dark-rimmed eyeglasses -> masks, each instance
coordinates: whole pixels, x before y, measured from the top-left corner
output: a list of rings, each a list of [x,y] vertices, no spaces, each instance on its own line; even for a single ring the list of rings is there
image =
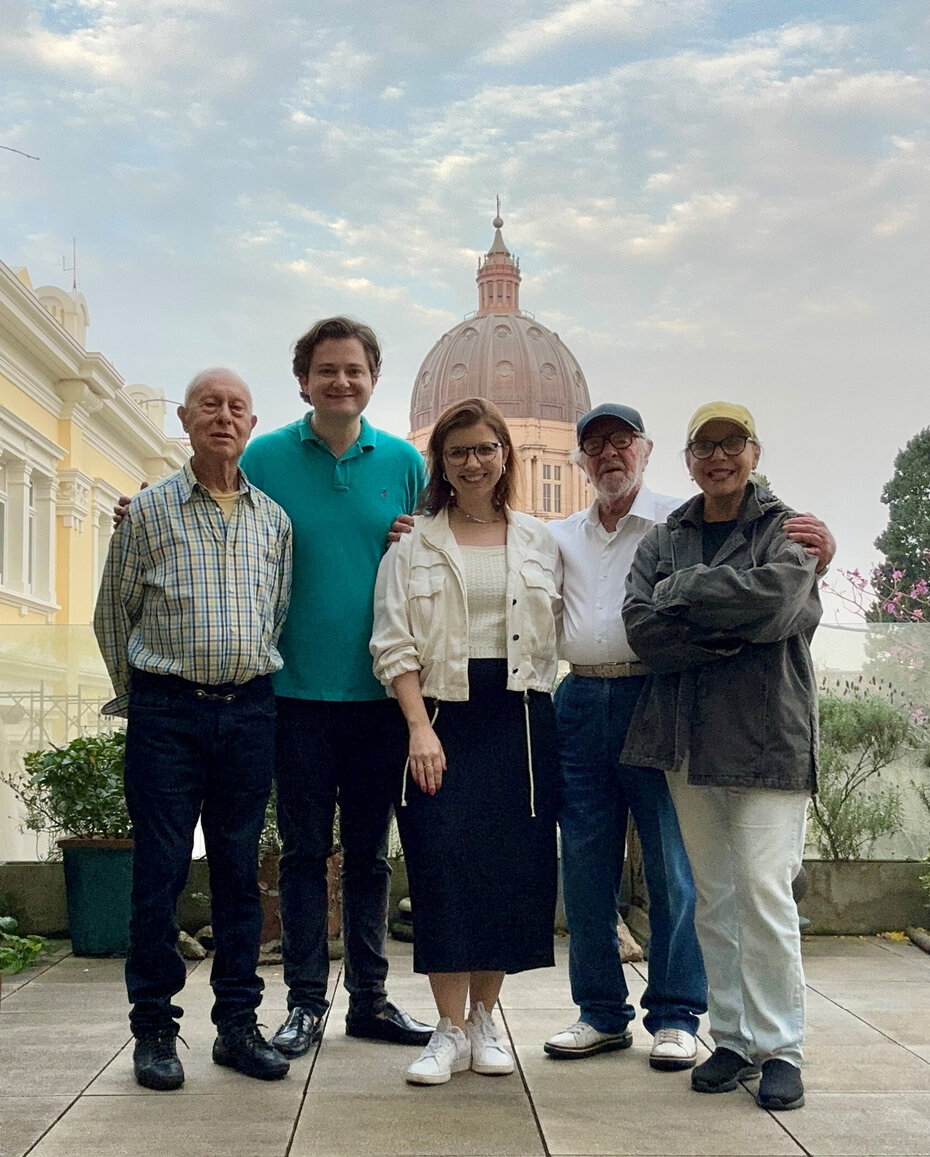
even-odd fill
[[[488,441],[469,446],[454,446],[444,450],[443,455],[446,461],[455,466],[463,465],[467,462],[469,455],[473,453],[480,464],[492,461],[501,447],[501,443],[497,441]]]
[[[587,455],[593,457],[599,455],[607,442],[617,449],[625,449],[630,447],[635,439],[641,436],[637,432],[626,430],[616,430],[608,435],[592,435],[585,438],[580,442],[580,448]]]
[[[737,435],[732,435],[720,440],[699,439],[689,442],[687,448],[693,457],[700,460],[711,458],[719,446],[722,450],[727,457],[736,457],[742,453],[749,441],[755,444],[756,440],[747,436]]]

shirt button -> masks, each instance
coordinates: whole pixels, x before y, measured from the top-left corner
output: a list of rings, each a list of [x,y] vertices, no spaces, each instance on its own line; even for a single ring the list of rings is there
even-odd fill
[[[514,634],[512,637],[513,641],[518,641],[520,637],[519,634]]]

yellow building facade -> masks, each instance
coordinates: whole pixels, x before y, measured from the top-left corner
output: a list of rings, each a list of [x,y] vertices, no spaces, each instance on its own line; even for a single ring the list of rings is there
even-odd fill
[[[14,771],[22,754],[97,728],[99,703],[109,694],[109,683],[90,628],[95,597],[111,534],[112,508],[119,495],[135,493],[142,480],[152,482],[178,468],[188,456],[185,443],[164,434],[165,401],[161,392],[142,385],[128,386],[104,355],[84,348],[89,317],[84,295],[51,286],[33,288],[26,270],[13,270],[0,261],[0,772]],[[17,833],[19,810],[9,789],[0,784],[0,859],[33,858],[35,840]]]

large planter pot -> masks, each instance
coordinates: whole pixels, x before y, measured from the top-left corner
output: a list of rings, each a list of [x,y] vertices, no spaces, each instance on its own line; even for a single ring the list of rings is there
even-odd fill
[[[920,925],[926,921],[926,900],[918,879],[926,871],[926,864],[920,861],[862,860],[840,861],[804,860],[808,886],[798,905],[799,914],[810,921],[804,932],[831,935],[867,935],[885,931],[902,930],[909,925]]]
[[[73,953],[78,956],[124,956],[128,950],[132,867],[132,841],[127,839],[111,839],[103,840],[72,838],[59,841],[63,856],[69,930]]]

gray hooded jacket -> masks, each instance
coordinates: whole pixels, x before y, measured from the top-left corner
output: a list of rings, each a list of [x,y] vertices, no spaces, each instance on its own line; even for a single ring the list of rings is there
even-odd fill
[[[635,712],[621,757],[625,763],[678,771],[687,754],[689,783],[805,791],[816,791],[818,728],[817,691],[808,643],[822,614],[814,571],[818,561],[786,538],[780,527],[792,511],[763,487],[750,482],[734,529],[709,566],[702,562],[703,495],[690,500],[649,532],[640,544],[627,583],[623,615],[630,644],[651,670]]]

